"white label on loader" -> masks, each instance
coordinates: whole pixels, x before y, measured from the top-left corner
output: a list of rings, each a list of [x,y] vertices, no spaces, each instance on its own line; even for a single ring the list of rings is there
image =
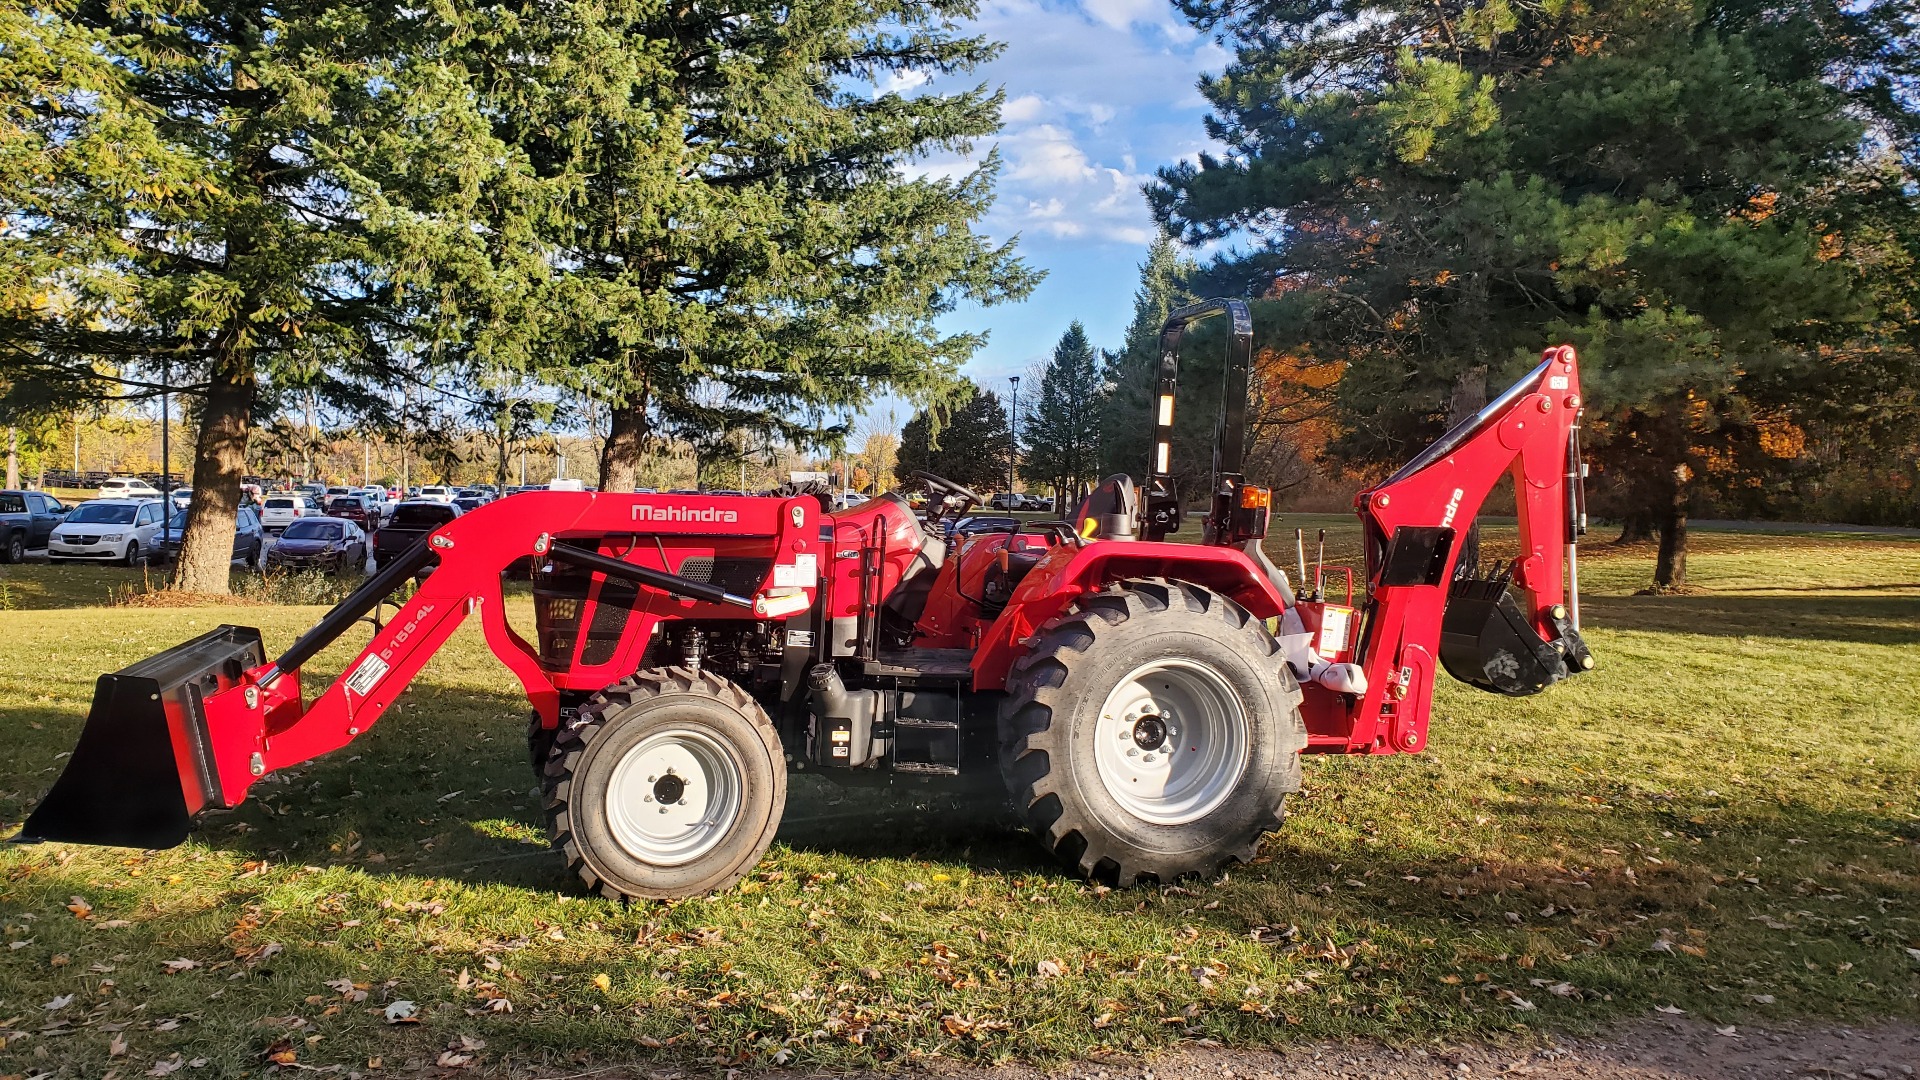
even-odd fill
[[[1563,375],[1554,375],[1549,377],[1548,383],[1550,390],[1565,390],[1569,388],[1569,380],[1567,376]]]
[[[378,655],[368,655],[346,679],[346,688],[351,692],[364,698],[389,670],[389,664]]]
[[[794,565],[776,564],[773,569],[774,579],[773,584],[777,587],[792,587],[811,588],[816,586],[818,581],[817,557],[811,553],[796,554]]]
[[[1346,649],[1349,624],[1349,609],[1330,605],[1323,609],[1320,639],[1318,651],[1323,657],[1330,658]]]

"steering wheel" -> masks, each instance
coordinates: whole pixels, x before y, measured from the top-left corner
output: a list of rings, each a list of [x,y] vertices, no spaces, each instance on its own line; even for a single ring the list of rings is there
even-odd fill
[[[942,511],[951,509],[955,516],[963,514],[970,505],[979,505],[985,502],[977,493],[960,484],[922,470],[915,470],[910,475],[926,484],[930,492],[940,494],[939,506]],[[945,513],[934,513],[931,518],[938,520]]]

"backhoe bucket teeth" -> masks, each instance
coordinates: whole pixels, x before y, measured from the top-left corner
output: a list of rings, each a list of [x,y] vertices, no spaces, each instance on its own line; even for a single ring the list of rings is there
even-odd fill
[[[1439,658],[1452,677],[1481,689],[1509,696],[1529,696],[1570,675],[1565,644],[1543,640],[1521,608],[1505,578],[1466,578],[1453,583],[1442,622]],[[1568,626],[1560,627],[1577,644],[1579,635]]]
[[[92,707],[77,744],[60,777],[25,823],[17,839],[147,848],[173,847],[186,839],[192,819],[203,809],[225,806],[208,744],[204,699],[236,685],[245,672],[264,663],[260,632],[253,628],[225,626],[99,679]]]

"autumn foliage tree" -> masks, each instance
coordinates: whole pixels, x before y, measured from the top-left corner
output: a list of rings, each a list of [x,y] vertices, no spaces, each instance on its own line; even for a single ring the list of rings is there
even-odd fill
[[[1885,268],[1911,264],[1915,198],[1914,13],[1901,3],[1646,0],[1576,4],[1558,0],[1478,0],[1444,5],[1401,0],[1183,0],[1189,18],[1238,47],[1237,61],[1201,86],[1214,108],[1208,129],[1228,151],[1164,170],[1152,197],[1161,219],[1191,242],[1251,236],[1253,244],[1209,269],[1261,293],[1282,277],[1305,281],[1314,300],[1312,345],[1348,363],[1339,385],[1340,451],[1358,460],[1393,461],[1432,437],[1492,380],[1517,375],[1545,345],[1569,340],[1582,350],[1602,487],[1661,533],[1656,584],[1684,585],[1685,521],[1702,476],[1768,427],[1848,399],[1891,418],[1901,377],[1914,373],[1911,299],[1885,283]]]

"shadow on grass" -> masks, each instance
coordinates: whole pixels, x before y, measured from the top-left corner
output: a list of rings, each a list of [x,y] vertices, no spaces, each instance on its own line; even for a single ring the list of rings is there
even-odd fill
[[[261,779],[238,809],[203,814],[193,836],[212,847],[251,858],[319,865],[351,865],[373,872],[453,877],[542,890],[575,888],[558,854],[548,849],[546,816],[522,737],[525,700],[515,695],[418,684],[369,731],[338,752]],[[976,860],[999,870],[1028,871],[1048,865],[1011,817],[998,775],[950,780],[840,783],[807,772],[789,775],[789,794],[778,841],[798,850],[863,858]],[[67,759],[52,752],[21,754],[7,771],[0,802],[13,821],[23,820],[50,786]],[[80,730],[64,708],[0,708],[0,731],[45,730],[37,743],[72,747]]]
[[[1732,596],[1705,593],[1673,596],[1583,596],[1583,613],[1593,625],[1618,630],[1735,637],[1769,637],[1793,640],[1832,641],[1888,645],[1920,644],[1920,624],[1913,619],[1918,601],[1912,596],[1881,596],[1783,599],[1769,596]],[[1890,589],[1902,586],[1873,586]]]

